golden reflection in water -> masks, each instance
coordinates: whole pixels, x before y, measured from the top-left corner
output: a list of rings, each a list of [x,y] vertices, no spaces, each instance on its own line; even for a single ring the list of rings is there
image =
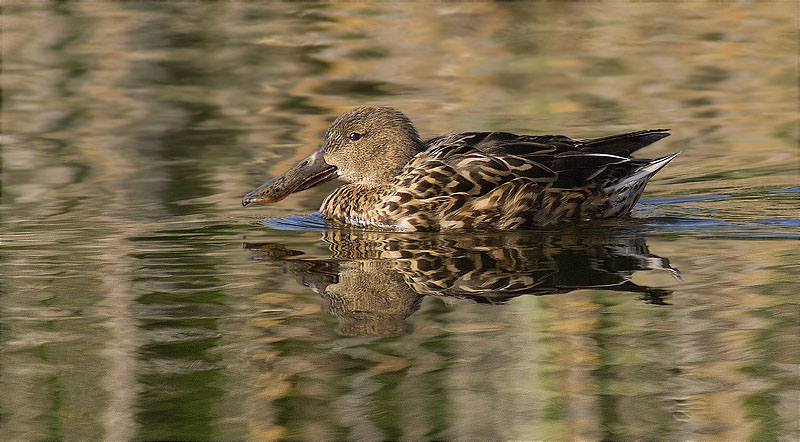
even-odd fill
[[[688,275],[678,282],[666,259],[652,254],[640,231],[623,229],[615,233],[584,232],[489,236],[451,235],[411,236],[377,232],[335,231],[321,234],[327,254],[317,250],[300,253],[284,243],[245,243],[245,247],[272,273],[277,266],[322,297],[323,303],[301,295],[287,296],[284,291],[262,293],[258,298],[264,312],[250,322],[271,350],[258,356],[265,378],[265,401],[254,409],[270,411],[258,425],[286,438],[303,438],[333,433],[336,423],[351,422],[350,437],[373,439],[395,433],[409,437],[436,434],[446,425],[448,437],[574,439],[601,439],[616,435],[665,435],[683,440],[701,432],[736,441],[777,426],[790,433],[795,426],[767,404],[781,404],[781,411],[795,408],[789,367],[796,366],[796,334],[781,334],[780,328],[796,329],[796,304],[788,286],[775,281],[789,276],[778,269],[753,274],[748,268],[763,258],[783,267],[796,255],[776,240],[760,243],[709,241],[717,247],[736,247],[741,256],[752,256],[755,261],[719,260],[701,251],[702,239],[655,240],[660,253],[674,259],[676,269],[709,267],[710,273]],[[301,421],[316,419],[318,433],[275,415],[288,412]],[[391,339],[333,338],[333,330],[345,335],[402,335]],[[289,403],[299,394],[306,399],[302,406]],[[320,305],[337,319],[326,321]],[[503,286],[493,289],[486,286],[505,278]],[[503,291],[519,281],[520,292]],[[524,293],[556,296],[515,296]]]
[[[317,416],[320,433],[297,427],[293,422],[277,419],[263,426],[291,439],[331,433],[336,422],[372,422],[374,426],[356,427],[349,434],[372,440],[388,434],[418,435],[436,434],[439,418],[447,422],[448,434],[476,437],[599,439],[614,434],[669,434],[678,438],[709,432],[735,440],[769,430],[771,410],[765,405],[780,398],[786,408],[794,406],[786,386],[774,390],[757,370],[778,370],[782,379],[790,374],[776,367],[794,364],[797,354],[790,349],[797,336],[776,340],[776,328],[793,316],[786,286],[768,285],[782,273],[753,275],[734,261],[721,262],[699,251],[697,240],[656,241],[659,251],[676,261],[675,268],[709,266],[713,272],[676,281],[668,261],[649,252],[641,232],[625,228],[605,234],[596,231],[501,235],[412,236],[379,232],[335,231],[321,234],[328,252],[300,252],[281,243],[245,243],[270,273],[279,267],[322,297],[321,303],[300,295],[289,297],[279,291],[258,297],[265,312],[251,321],[271,350],[262,363],[270,413],[290,412],[302,421]],[[766,253],[742,243],[742,256],[772,254],[785,264],[788,250],[777,242],[765,242]],[[398,335],[393,340],[334,339],[332,331],[348,335]],[[736,283],[737,292],[720,289],[713,275]],[[308,400],[309,408],[282,402],[299,394]],[[323,305],[337,320],[327,321],[317,306]],[[417,432],[408,427],[391,427],[413,421]],[[373,413],[387,413],[384,422]],[[505,290],[517,282],[519,291]],[[782,420],[787,432],[794,425]],[[551,293],[556,296],[517,296]],[[750,347],[760,341],[765,348]]]

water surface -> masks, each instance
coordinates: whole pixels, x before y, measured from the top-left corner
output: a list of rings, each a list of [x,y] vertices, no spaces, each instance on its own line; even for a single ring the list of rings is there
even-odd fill
[[[798,6],[792,2],[716,3],[309,4],[237,2],[181,3],[149,2],[97,3],[7,2],[3,8],[3,155],[0,433],[7,439],[457,439],[783,439],[800,439],[798,253]],[[424,137],[459,130],[491,130],[590,137],[648,128],[670,127],[674,134],[637,154],[653,158],[681,150],[682,154],[651,181],[632,218],[523,232],[408,234],[331,229],[312,214],[334,182],[266,207],[240,207],[241,195],[310,153],[336,114],[365,103],[392,105],[408,113]]]

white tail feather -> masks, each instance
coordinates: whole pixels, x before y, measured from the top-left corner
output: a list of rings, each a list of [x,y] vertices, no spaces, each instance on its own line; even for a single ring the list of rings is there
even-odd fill
[[[680,151],[673,154],[663,157],[654,160],[620,182],[615,185],[610,187],[609,190],[614,190],[634,184],[643,179],[647,179],[669,163],[669,162],[682,152]]]

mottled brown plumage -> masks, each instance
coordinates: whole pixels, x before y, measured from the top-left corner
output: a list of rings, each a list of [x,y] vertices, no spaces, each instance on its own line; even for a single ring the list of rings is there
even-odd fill
[[[648,180],[678,154],[651,160],[631,159],[630,153],[669,135],[666,129],[648,130],[589,140],[575,140],[559,135],[532,136],[498,132],[472,132],[442,135],[423,142],[407,117],[395,109],[387,107],[363,107],[346,112],[336,119],[315,152],[292,169],[257,188],[244,197],[243,204],[270,202],[336,177],[351,182],[334,190],[322,203],[321,216],[338,223],[406,231],[463,229],[514,229],[548,225],[561,222],[626,216],[638,200]]]

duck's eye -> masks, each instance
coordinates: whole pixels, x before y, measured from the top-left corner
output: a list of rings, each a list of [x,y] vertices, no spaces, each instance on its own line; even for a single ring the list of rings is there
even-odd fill
[[[356,132],[353,132],[349,134],[349,139],[353,141],[355,141],[361,138],[362,135],[360,133]]]

